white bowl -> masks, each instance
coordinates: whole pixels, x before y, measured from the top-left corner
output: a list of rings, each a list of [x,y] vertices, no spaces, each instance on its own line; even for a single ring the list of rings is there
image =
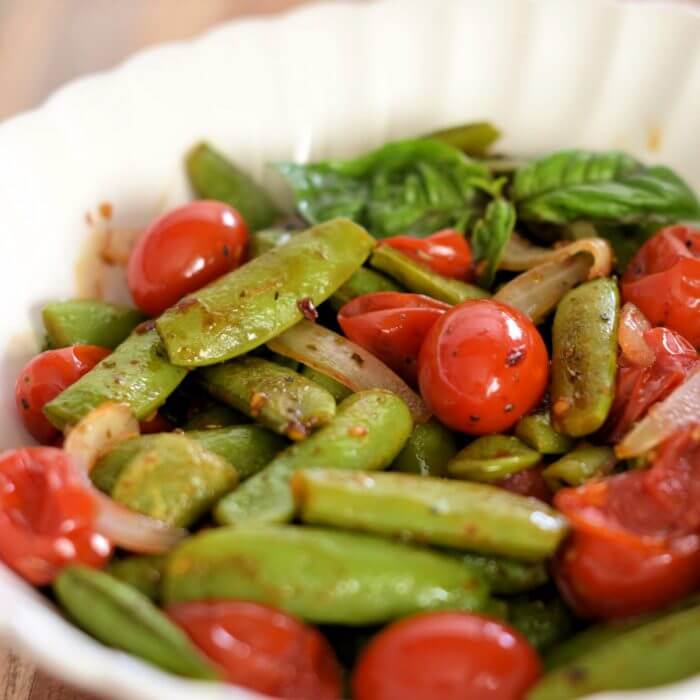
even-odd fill
[[[141,226],[159,212],[188,196],[181,163],[184,151],[197,139],[210,139],[268,184],[273,181],[263,165],[270,160],[352,154],[387,140],[469,120],[491,118],[504,129],[503,150],[521,154],[569,146],[627,149],[643,158],[670,164],[700,188],[700,17],[683,7],[586,0],[382,0],[371,3],[314,5],[274,19],[248,20],[226,25],[194,41],[163,46],[140,54],[114,71],[78,81],[59,91],[40,109],[0,125],[0,260],[4,261],[2,288],[7,296],[0,321],[4,350],[0,362],[4,422],[0,426],[0,447],[27,443],[13,404],[13,384],[20,366],[36,348],[37,309],[44,300],[71,295],[75,290],[74,266],[88,233],[83,215],[104,199],[114,204],[118,224]],[[29,654],[47,671],[81,687],[112,697],[136,700],[227,700],[261,697],[229,687],[190,683],[168,676],[124,654],[104,648],[67,623],[28,586],[0,566],[0,637],[5,644]],[[700,679],[657,690],[597,697],[687,699],[700,697]]]

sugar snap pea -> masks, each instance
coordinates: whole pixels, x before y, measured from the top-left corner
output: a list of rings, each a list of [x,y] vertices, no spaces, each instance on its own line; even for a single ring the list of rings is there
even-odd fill
[[[303,442],[297,443],[278,455],[264,469],[221,500],[214,510],[215,519],[222,524],[239,524],[247,522],[282,522],[290,520],[294,513],[294,504],[288,480],[297,469],[315,466],[332,468],[373,470],[386,468],[394,459],[408,438],[412,428],[411,416],[404,402],[393,394],[382,390],[369,390],[351,395],[339,405],[334,419]]]
[[[340,402],[352,394],[352,390],[342,384],[331,377],[311,367],[304,365],[301,370],[301,374],[325,389],[333,396],[336,402]]]
[[[544,503],[488,485],[395,473],[375,473],[321,468],[301,470],[294,474],[291,484],[300,517],[304,522],[365,531],[438,545],[535,561],[550,556],[567,533],[567,524],[563,517]]]
[[[334,397],[320,385],[292,370],[261,358],[247,356],[197,371],[198,377],[203,388],[212,396],[228,404],[274,431],[296,441],[306,439],[314,429],[328,423],[335,413],[336,406]]]
[[[238,473],[231,463],[182,434],[163,433],[151,448],[140,451],[123,468],[114,485],[111,494],[114,499],[132,509],[173,525],[184,527],[190,526],[218,500],[235,487],[238,481]]]
[[[479,577],[451,557],[380,538],[354,533],[285,525],[218,528],[190,538],[171,552],[166,567],[163,589],[165,603],[207,599],[241,599],[270,604],[312,622],[354,625],[381,623],[403,615],[424,610],[450,609],[481,610],[489,601],[487,587]]]
[[[539,587],[547,581],[548,577],[544,561],[533,562],[486,555],[469,552],[460,552],[455,550],[451,552],[460,558],[466,566],[476,570],[484,579],[493,593],[497,595],[510,595],[527,591]]]
[[[213,404],[197,412],[188,419],[182,428],[187,431],[202,430],[206,430],[248,423],[249,421],[248,417],[226,405],[217,403],[211,403]]]
[[[402,288],[392,280],[380,273],[366,267],[361,267],[330,297],[329,302],[333,309],[337,311],[345,304],[355,298],[365,294],[388,291],[402,291]]]
[[[219,363],[245,353],[261,345],[304,318],[305,309],[323,302],[361,266],[375,244],[374,239],[362,228],[348,219],[333,219],[297,235],[288,244],[271,250],[196,292],[185,297],[161,316],[156,323],[170,359],[173,364],[192,367]]]
[[[539,652],[545,652],[570,635],[573,627],[573,620],[571,614],[561,599],[557,597],[552,597],[543,599],[522,597],[517,599],[508,600],[508,619],[511,624],[522,633]]]
[[[533,466],[539,462],[541,458],[540,453],[530,448],[516,437],[503,435],[487,435],[476,439],[453,457],[447,465],[447,470],[451,475],[459,478],[485,482],[498,481],[508,476]]]
[[[254,232],[250,235],[249,246],[249,258],[255,258],[275,248],[285,244],[291,240],[295,233],[284,228],[270,228]]]
[[[457,452],[457,445],[453,433],[436,420],[432,419],[425,423],[416,425],[407,442],[393,463],[391,468],[396,471],[419,474],[425,476],[445,476],[447,472],[447,465]]]
[[[186,167],[191,184],[200,198],[223,201],[240,212],[251,232],[271,225],[279,218],[280,214],[267,192],[255,183],[253,179],[206,143],[200,143],[187,154]]]
[[[517,424],[514,432],[515,436],[521,440],[530,447],[542,454],[564,454],[573,448],[574,442],[572,438],[557,431],[552,427],[550,411],[546,410],[532,413],[522,417]]]
[[[194,647],[185,634],[174,624],[144,595],[134,588],[105,573],[82,566],[71,566],[64,569],[54,583],[54,591],[62,607],[79,626],[102,642],[135,655],[163,669],[182,676],[215,681],[220,675],[203,655]]]
[[[49,344],[53,349],[79,344],[91,344],[113,349],[126,339],[134,328],[146,318],[141,312],[131,307],[106,302],[99,300],[76,299],[67,301],[49,303],[42,308],[42,317]]]
[[[605,446],[594,446],[583,443],[543,470],[542,475],[553,491],[566,486],[579,486],[589,479],[604,476],[611,473],[617,462],[613,448]]]
[[[75,424],[91,410],[108,401],[127,403],[136,417],[141,420],[152,416],[185,377],[187,370],[170,364],[166,358],[159,336],[155,331],[146,329],[141,333],[138,327],[113,353],[104,359],[89,372],[61,393],[44,407],[44,411],[49,420],[60,429]]]
[[[130,556],[126,558],[112,561],[106,571],[112,576],[136,589],[153,601],[158,601],[160,597],[160,590],[163,571],[165,563],[165,557],[161,555],[142,555],[140,556]]]
[[[561,432],[574,437],[580,437],[593,433],[603,425],[612,404],[615,388],[617,361],[617,332],[619,317],[619,293],[616,281],[606,278],[600,278],[584,284],[568,292],[557,307],[552,329],[552,374],[551,385],[552,421],[555,428]]]
[[[397,250],[385,245],[377,248],[371,256],[370,263],[373,267],[387,274],[396,280],[409,291],[426,295],[447,303],[455,305],[470,299],[476,299],[488,297],[488,293],[480,288],[462,281],[445,277],[436,273]]]

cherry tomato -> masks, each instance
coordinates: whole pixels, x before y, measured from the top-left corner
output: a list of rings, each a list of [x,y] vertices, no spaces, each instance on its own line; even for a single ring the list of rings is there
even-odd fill
[[[464,302],[444,314],[433,326],[426,337],[419,354],[419,385],[423,398],[440,421],[455,430],[477,435],[506,431],[538,404],[545,390],[548,377],[548,354],[541,336],[530,320],[518,310],[496,301],[480,299]]]
[[[352,683],[354,700],[521,700],[529,687],[537,681],[541,673],[541,664],[535,651],[521,635],[500,621],[469,613],[443,612],[419,614],[394,623],[374,637],[364,651],[355,670]]]
[[[515,473],[494,484],[514,493],[530,497],[533,497],[545,502],[550,502],[552,497],[552,493],[542,474],[541,467],[535,466]]]
[[[469,282],[473,277],[473,258],[470,245],[464,236],[459,231],[452,229],[446,229],[424,238],[416,238],[409,236],[397,236],[383,239],[379,245],[387,245],[399,251],[441,275]]]
[[[700,345],[700,229],[677,225],[664,228],[647,241],[633,257],[623,277],[621,288],[623,299],[636,304],[653,325],[665,326],[681,334],[696,347]]]
[[[296,700],[303,698],[318,700],[338,700],[341,696],[341,680],[340,669],[330,645],[317,630],[276,609],[255,603],[239,601],[207,601],[173,604],[166,609],[167,614],[186,631],[194,643],[222,668],[228,681],[275,697]]]
[[[17,408],[25,426],[32,436],[39,441],[46,444],[53,443],[60,437],[60,431],[51,424],[43,413],[43,407],[66,388],[75,382],[109,354],[110,350],[98,346],[88,345],[76,345],[64,348],[42,352],[27,363],[21,371],[15,385],[15,397]]]
[[[666,328],[661,327],[648,330],[644,333],[644,339],[655,355],[654,363],[648,367],[640,367],[631,363],[623,355],[619,362],[615,398],[608,422],[608,437],[611,442],[617,442],[630,430],[634,423],[642,418],[653,404],[667,397],[698,364],[698,354],[691,344],[679,334]]]
[[[187,294],[195,291],[222,275],[238,267],[244,259],[248,237],[248,227],[236,210],[220,202],[204,200],[184,205],[157,219],[139,238],[128,262],[127,271],[128,286],[135,302],[145,313],[155,317]]]
[[[574,532],[555,561],[555,577],[564,596],[580,615],[605,619],[634,615],[654,610],[684,597],[700,585],[700,538],[697,533],[700,528],[700,444],[695,426],[676,434],[662,446],[651,468],[645,471],[633,471],[589,483],[579,488],[561,490],[555,495],[554,504],[570,521]]]
[[[0,556],[7,565],[33,584],[42,585],[51,582],[63,567],[74,562],[98,568],[105,565],[111,553],[110,543],[94,530],[96,507],[94,498],[62,450],[48,447],[30,447],[5,452],[0,455]]]
[[[417,359],[420,348],[427,333],[438,318],[451,308],[449,305],[423,295],[397,292],[378,292],[357,297],[343,306],[338,313],[338,321],[344,333],[349,339],[365,348],[412,384],[417,385]]]

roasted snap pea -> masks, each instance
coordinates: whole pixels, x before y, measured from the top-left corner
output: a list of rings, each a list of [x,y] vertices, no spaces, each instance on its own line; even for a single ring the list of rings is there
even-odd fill
[[[105,573],[82,566],[69,566],[62,571],[54,583],[54,592],[63,609],[80,627],[103,643],[130,653],[160,668],[182,676],[215,681],[220,675],[206,658],[201,654],[182,631],[173,623],[144,595],[134,588]]]
[[[90,344],[113,349],[125,340],[136,326],[146,319],[144,314],[132,307],[96,300],[77,299],[68,301],[48,303],[42,310],[42,317],[49,345],[54,348],[59,348],[79,344]]]
[[[292,490],[300,517],[304,522],[365,531],[449,547],[530,560],[539,560],[552,555],[567,532],[567,523],[563,517],[544,503],[488,485],[395,473],[375,473],[321,468],[300,470],[291,478]]]
[[[374,239],[362,228],[348,219],[334,219],[298,234],[286,245],[275,248],[183,299],[164,313],[156,323],[171,362],[177,365],[192,367],[215,364],[243,354],[263,344],[301,320],[308,309],[323,302],[361,266],[375,244]]]
[[[290,241],[296,232],[281,228],[270,228],[254,232],[250,235],[249,244],[249,257],[252,258],[258,257],[263,254]]]
[[[159,601],[161,583],[165,561],[165,557],[161,555],[144,555],[140,556],[130,556],[124,559],[113,560],[109,565],[106,571],[112,576],[136,589],[153,601]]]
[[[500,137],[500,132],[491,122],[473,122],[433,132],[426,137],[442,141],[472,156],[483,156],[491,145]]]
[[[432,418],[429,422],[415,426],[411,435],[392,465],[392,469],[397,471],[437,477],[446,475],[448,462],[452,459],[457,452],[457,445],[453,433],[436,420]]]
[[[330,297],[329,302],[331,306],[335,311],[339,311],[342,306],[353,299],[364,294],[391,291],[402,291],[402,288],[392,280],[377,272],[365,267],[361,267]]]
[[[512,436],[498,435],[488,435],[476,439],[452,458],[447,465],[447,471],[453,476],[468,480],[489,482],[502,480],[508,476],[533,466],[539,462],[541,458],[540,453],[530,448],[517,438]]]
[[[190,417],[182,428],[187,431],[202,430],[207,430],[248,423],[250,418],[226,405],[216,403],[199,411]]]
[[[240,213],[251,231],[255,231],[271,226],[281,215],[270,197],[264,189],[255,183],[253,179],[206,143],[200,143],[187,154],[186,167],[191,185],[200,198],[218,200],[229,204]]]
[[[555,491],[566,486],[580,486],[591,478],[605,476],[612,472],[617,462],[613,448],[603,446],[593,446],[585,443],[578,446],[573,450],[543,470],[542,475],[551,489]]]
[[[151,417],[185,377],[187,370],[169,363],[156,330],[145,330],[141,333],[138,327],[116,350],[45,406],[44,411],[49,420],[60,429],[75,424],[91,410],[108,401],[127,403],[139,421]]]
[[[298,469],[316,466],[343,469],[373,470],[386,468],[394,459],[408,438],[412,428],[412,420],[406,404],[394,394],[381,390],[370,390],[353,394],[339,405],[334,419],[303,442],[297,443],[278,455],[268,466],[221,500],[213,513],[220,524],[240,524],[248,522],[286,522],[294,516],[294,504],[289,483],[290,476]]]
[[[296,441],[306,439],[314,429],[328,423],[335,413],[336,405],[334,397],[321,386],[292,370],[258,357],[241,357],[223,364],[205,368],[198,371],[198,378],[203,388],[213,397],[228,404],[274,431]]]
[[[700,658],[696,652],[700,643],[700,605],[688,609],[672,613],[607,638],[599,638],[597,644],[567,663],[547,673],[527,694],[527,700],[568,700],[603,691],[640,689],[655,687],[683,679],[700,672]]]
[[[445,609],[481,610],[489,603],[487,587],[476,574],[451,557],[380,538],[354,533],[285,525],[218,528],[190,538],[171,552],[166,567],[163,590],[166,603],[194,600],[221,599],[250,600],[275,606],[309,621],[320,623],[359,625],[379,623],[419,611]]]
[[[115,483],[111,493],[113,498],[131,509],[175,526],[188,527],[205,514],[214,503],[235,487],[238,481],[238,473],[231,463],[182,434],[163,433],[151,448],[140,451],[125,465]]]
[[[546,410],[526,415],[517,422],[514,435],[540,454],[551,455],[564,454],[573,448],[574,442],[572,438],[557,431],[552,427],[550,411]]]
[[[586,283],[568,292],[557,307],[552,329],[552,366],[551,393],[553,426],[561,432],[574,437],[589,435],[602,426],[610,410],[614,396],[617,364],[617,335],[619,311],[619,293],[616,280],[601,278]]]
[[[458,280],[445,277],[436,273],[397,250],[383,244],[377,248],[371,256],[370,263],[373,267],[387,274],[396,280],[409,291],[426,295],[444,302],[455,305],[468,300],[488,297],[489,293],[478,287]]]
[[[328,391],[338,403],[342,401],[353,393],[352,390],[337,381],[331,377],[311,367],[304,365],[301,370],[301,374],[308,379],[314,382]]]
[[[511,624],[524,635],[540,654],[548,650],[571,634],[573,627],[573,620],[571,614],[561,599],[557,597],[541,599],[524,598],[508,600],[508,619]]]
[[[531,590],[544,584],[548,579],[545,563],[541,561],[532,562],[473,553],[453,551],[454,556],[459,556],[465,565],[477,571],[486,582],[492,592],[497,595],[511,595]]]

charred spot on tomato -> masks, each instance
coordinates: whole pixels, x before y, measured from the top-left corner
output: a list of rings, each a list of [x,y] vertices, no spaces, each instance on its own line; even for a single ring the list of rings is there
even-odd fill
[[[480,418],[480,416],[476,415],[471,415],[470,414],[469,419],[472,423],[476,423],[479,422]]]
[[[222,248],[222,252],[224,257],[229,257],[230,255],[230,247],[226,244],[224,244]]]
[[[302,314],[305,319],[311,321],[316,321],[318,317],[318,313],[315,306],[313,302],[308,296],[297,301],[297,307]]]
[[[29,402],[25,397],[21,397],[21,404],[23,409],[26,410],[30,410],[31,407]]]
[[[507,353],[505,362],[506,366],[511,367],[515,366],[524,359],[526,355],[526,350],[522,347],[517,348],[513,348]]]

